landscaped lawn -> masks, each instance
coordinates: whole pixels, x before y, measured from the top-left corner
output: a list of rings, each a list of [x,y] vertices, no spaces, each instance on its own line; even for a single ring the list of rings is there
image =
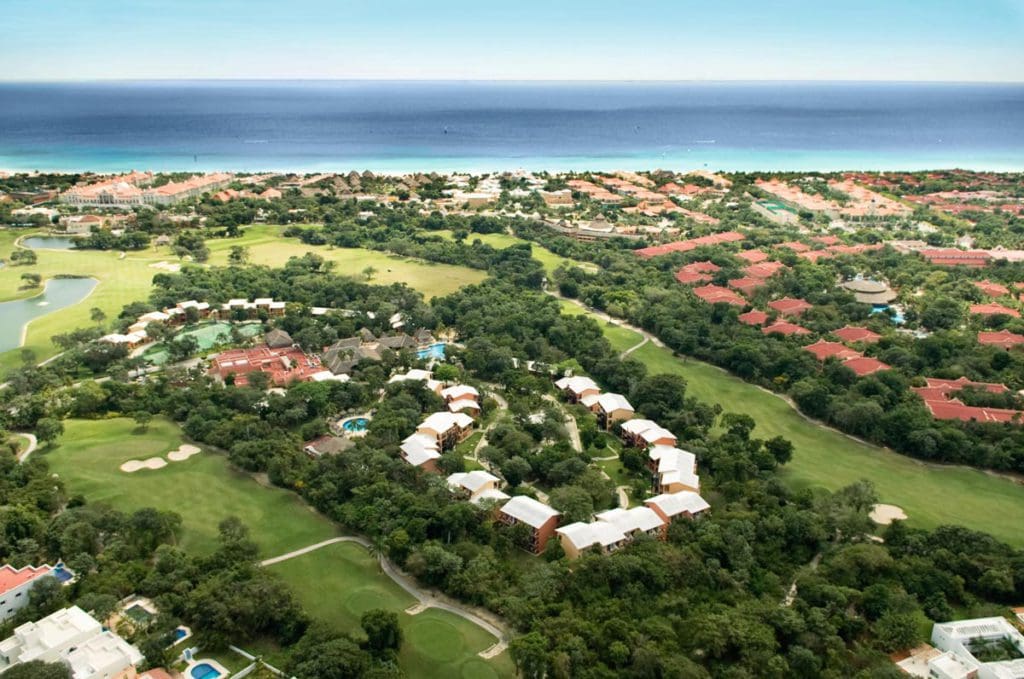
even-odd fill
[[[513,677],[514,673],[507,651],[488,662],[475,655],[497,642],[493,636],[472,623],[444,611],[428,609],[412,617],[403,611],[415,604],[415,599],[382,573],[377,564],[362,546],[351,543],[339,543],[268,567],[290,584],[308,614],[346,632],[359,634],[359,621],[362,613],[374,608],[382,608],[398,612],[405,638],[400,655],[400,663],[407,676],[443,679],[463,677]],[[281,662],[283,658],[271,657],[271,662]]]
[[[65,481],[69,495],[82,494],[91,503],[106,503],[125,512],[147,507],[178,512],[184,520],[180,546],[189,551],[204,553],[215,549],[219,521],[237,515],[249,528],[264,557],[275,556],[338,535],[336,527],[327,519],[309,509],[296,495],[281,489],[263,487],[246,475],[233,471],[224,455],[206,450],[182,462],[170,462],[162,469],[123,473],[118,467],[127,460],[163,456],[184,442],[180,430],[173,422],[155,417],[144,434],[130,418],[103,420],[65,420],[65,432],[58,445],[44,453],[53,471]]]
[[[794,443],[794,458],[783,468],[782,477],[795,488],[818,487],[833,491],[862,479],[872,481],[882,501],[903,507],[908,516],[908,525],[929,528],[945,524],[957,524],[987,532],[1015,546],[1024,546],[1024,488],[1006,479],[968,468],[924,464],[889,450],[857,441],[837,431],[807,420],[781,398],[701,361],[674,356],[670,350],[648,343],[629,355],[644,363],[652,374],[669,373],[680,375],[688,380],[688,393],[703,401],[721,404],[726,411],[749,414],[758,423],[754,434],[765,439],[780,435]],[[640,334],[595,318],[614,348],[621,351],[640,342]],[[587,313],[577,305],[563,300],[562,307],[568,313]]]
[[[361,276],[364,269],[371,266],[377,270],[370,282],[377,284],[405,283],[424,294],[426,298],[448,295],[466,285],[478,283],[486,278],[486,272],[461,266],[433,263],[411,258],[405,258],[369,249],[308,245],[292,238],[282,236],[285,226],[260,225],[245,228],[240,238],[208,240],[207,245],[211,251],[210,264],[223,265],[227,263],[228,254],[233,246],[249,247],[249,263],[278,267],[284,265],[293,256],[300,257],[310,251],[336,264],[335,272],[342,275]]]
[[[570,266],[574,265],[589,271],[595,271],[599,268],[592,263],[582,262],[561,256],[533,242],[504,233],[491,233],[487,234],[470,233],[463,242],[470,244],[477,239],[483,243],[497,249],[502,249],[512,245],[529,244],[532,248],[532,258],[540,262],[549,276],[559,266],[563,264]],[[447,239],[454,238],[451,230],[440,230],[423,233],[440,236]]]

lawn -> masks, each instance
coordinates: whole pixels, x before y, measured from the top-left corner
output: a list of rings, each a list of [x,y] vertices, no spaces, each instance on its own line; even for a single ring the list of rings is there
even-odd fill
[[[488,234],[470,233],[464,241],[469,244],[476,240],[497,249],[502,249],[512,245],[529,244],[532,248],[532,258],[540,262],[543,266],[548,276],[560,265],[577,266],[586,270],[596,271],[598,267],[593,264],[582,262],[561,256],[537,244],[518,237],[502,233],[492,233]],[[423,233],[440,236],[447,239],[453,239],[452,231],[448,230],[440,230]]]
[[[874,484],[882,501],[903,507],[908,516],[908,525],[929,528],[945,524],[958,524],[986,532],[1015,546],[1024,545],[1024,489],[1011,481],[973,469],[924,464],[884,448],[859,442],[839,432],[806,420],[783,399],[703,362],[674,356],[670,350],[648,343],[629,355],[645,364],[652,373],[670,373],[684,376],[688,382],[688,393],[703,401],[721,404],[725,410],[748,414],[757,422],[756,435],[765,438],[781,435],[794,443],[794,458],[783,468],[783,477],[792,487],[836,489],[866,478]],[[635,332],[596,319],[614,348],[620,351],[636,344],[641,337]],[[563,301],[563,308],[569,313],[586,313],[578,305]]]
[[[432,263],[417,259],[400,257],[368,249],[308,245],[281,235],[285,227],[266,225],[247,227],[240,238],[210,240],[206,242],[211,252],[210,264],[225,265],[231,246],[243,246],[249,248],[249,263],[278,267],[286,263],[292,256],[299,257],[310,251],[336,264],[335,270],[338,274],[360,276],[364,269],[371,267],[377,270],[370,282],[378,284],[404,283],[421,292],[428,298],[447,295],[464,286],[481,282],[488,275],[482,271],[461,266]]]
[[[218,522],[229,516],[238,516],[249,528],[264,557],[274,556],[336,536],[338,532],[329,520],[313,512],[296,495],[281,489],[262,487],[248,476],[232,470],[223,454],[205,451],[182,462],[170,462],[162,469],[123,473],[118,468],[124,461],[164,455],[184,442],[180,429],[167,419],[155,418],[144,433],[138,431],[134,422],[126,418],[104,420],[66,420],[65,433],[56,447],[44,452],[52,470],[66,482],[69,495],[82,494],[91,502],[108,504],[125,512],[148,507],[178,512],[184,519],[180,545],[189,552],[209,552],[215,548]]]
[[[351,543],[339,543],[268,567],[290,584],[308,614],[344,632],[358,632],[360,616],[369,609],[382,608],[397,612],[405,637],[400,655],[400,664],[407,676],[443,679],[456,678],[513,677],[514,672],[507,652],[487,662],[475,655],[495,643],[494,637],[474,624],[444,611],[429,609],[414,616],[406,615],[405,610],[416,603],[415,599],[379,571],[378,565],[361,546]],[[272,663],[284,661],[279,657],[270,657]]]

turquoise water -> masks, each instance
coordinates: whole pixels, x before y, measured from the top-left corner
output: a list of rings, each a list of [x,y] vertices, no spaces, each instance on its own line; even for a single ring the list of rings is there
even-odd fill
[[[342,425],[344,430],[350,432],[361,432],[366,430],[369,422],[368,418],[362,417],[346,420]]]
[[[769,170],[918,169],[957,167],[992,170],[1024,170],[1024,84],[892,83],[688,83],[268,81],[162,82],[0,83],[0,168],[68,170],[276,170],[305,171],[367,169],[384,172],[435,171],[673,169]]]
[[[75,247],[75,239],[66,237],[48,236],[31,236],[20,241],[23,246],[32,249],[46,249],[69,250]]]
[[[193,679],[215,679],[221,676],[221,673],[211,665],[207,663],[199,663],[191,668],[189,672]]]
[[[0,352],[20,348],[23,329],[28,322],[80,302],[90,294],[97,284],[97,280],[90,278],[61,278],[48,280],[42,293],[31,298],[0,303],[0,318],[3,322],[0,326]]]
[[[445,343],[436,343],[416,352],[419,359],[430,359],[445,360]]]

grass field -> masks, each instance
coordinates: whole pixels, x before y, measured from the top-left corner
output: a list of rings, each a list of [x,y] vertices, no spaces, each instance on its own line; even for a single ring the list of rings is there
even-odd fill
[[[311,615],[347,633],[358,629],[361,615],[369,609],[382,608],[398,612],[405,638],[399,661],[407,676],[442,679],[500,677],[515,676],[507,652],[487,662],[475,655],[496,642],[495,638],[479,627],[450,613],[430,608],[412,617],[403,611],[416,603],[415,599],[379,571],[379,567],[363,548],[353,543],[339,543],[268,567],[290,584],[305,609]]]
[[[208,552],[214,550],[218,523],[229,516],[237,516],[249,527],[264,556],[275,556],[337,535],[338,531],[329,520],[312,511],[293,494],[285,490],[262,487],[248,476],[232,471],[223,455],[206,451],[181,462],[171,462],[160,470],[144,470],[129,474],[120,471],[119,466],[127,460],[163,456],[183,443],[180,429],[167,419],[155,418],[144,434],[138,431],[134,422],[126,418],[104,420],[66,420],[65,433],[58,445],[44,454],[52,470],[63,479],[70,494],[82,494],[91,502],[108,504],[125,512],[148,507],[178,512],[184,520],[180,546],[189,551]]]
[[[597,270],[596,265],[578,261],[558,255],[537,244],[518,237],[502,233],[481,234],[477,233],[470,233],[465,240],[466,244],[478,240],[485,244],[500,249],[519,244],[530,244],[532,248],[532,257],[541,263],[549,276],[559,266],[563,264],[577,266],[589,270]],[[453,238],[452,232],[448,230],[439,230],[427,233],[449,239]]]
[[[211,240],[206,242],[211,251],[210,264],[225,265],[230,248],[237,245],[249,248],[250,263],[277,267],[286,263],[289,258],[312,252],[336,264],[336,272],[343,275],[361,276],[363,270],[371,266],[378,270],[371,282],[379,284],[404,283],[421,292],[428,298],[449,294],[466,285],[481,282],[486,276],[485,272],[460,266],[432,263],[410,258],[404,258],[368,249],[306,245],[296,239],[284,238],[281,233],[285,227],[265,225],[247,227],[240,238]]]
[[[746,413],[757,421],[756,435],[765,439],[780,435],[794,442],[794,458],[784,467],[783,477],[794,488],[817,487],[834,490],[866,478],[874,484],[882,501],[900,506],[907,512],[909,525],[930,528],[944,524],[958,524],[987,532],[1015,546],[1024,546],[1024,488],[1006,479],[968,468],[927,465],[886,449],[856,441],[836,431],[806,420],[783,399],[703,362],[674,356],[669,350],[649,343],[629,355],[645,364],[652,373],[673,373],[688,379],[688,393],[703,401],[721,404],[726,411]],[[600,324],[613,347],[621,351],[638,343],[642,337],[636,332],[595,319]],[[569,313],[585,313],[579,306],[563,301],[563,307]]]

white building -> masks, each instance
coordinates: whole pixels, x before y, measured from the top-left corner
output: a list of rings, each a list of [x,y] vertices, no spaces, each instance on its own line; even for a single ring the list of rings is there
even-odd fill
[[[657,538],[663,534],[666,527],[665,521],[652,509],[646,506],[638,506],[629,509],[617,508],[598,513],[594,517],[599,521],[613,524],[626,535],[631,538],[641,533]]]
[[[0,622],[7,620],[28,604],[30,590],[44,577],[52,577],[53,568],[48,565],[37,567],[28,566],[18,569],[9,565],[5,565],[0,568]]]
[[[610,522],[597,521],[592,523],[576,522],[557,529],[556,533],[560,536],[561,544],[567,557],[571,559],[578,558],[584,551],[593,547],[598,547],[602,553],[606,554],[615,551],[629,541],[628,537],[618,526]]]
[[[13,635],[0,643],[0,674],[11,666],[36,660],[47,663],[61,662],[69,668],[73,679],[132,679],[135,675],[135,666],[143,660],[142,653],[110,631],[104,631],[100,623],[78,607],[74,606],[56,612],[38,621],[24,624],[16,628]]]
[[[469,493],[471,503],[478,504],[485,500],[497,501],[509,499],[509,496],[499,489],[501,481],[498,477],[483,470],[475,470],[470,472],[452,473],[447,479],[448,487],[454,491],[463,491]]]
[[[969,677],[980,679],[1021,679],[1024,675],[1024,635],[1003,616],[976,619],[938,623],[933,626],[931,641],[933,646],[945,653],[928,661],[929,675],[937,679],[963,679]],[[1000,647],[1016,650],[1016,659],[985,662],[977,657],[984,647]]]

